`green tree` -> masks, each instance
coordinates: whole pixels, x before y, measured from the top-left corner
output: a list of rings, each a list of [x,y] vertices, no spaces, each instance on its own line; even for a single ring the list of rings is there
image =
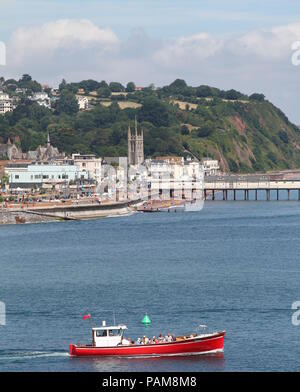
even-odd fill
[[[239,92],[233,89],[230,90],[226,92],[225,91],[224,98],[230,100],[235,100],[239,99],[243,97],[243,96],[244,95]]]
[[[124,92],[125,88],[124,87],[121,83],[117,82],[111,82],[109,85],[109,90],[110,88],[111,92]]]
[[[134,92],[136,88],[135,84],[133,82],[129,82],[128,84],[127,82],[126,91],[127,92]]]
[[[109,87],[107,83],[106,84],[106,80],[105,82],[104,80],[99,83],[99,88],[108,88]]]
[[[289,140],[288,134],[284,131],[282,130],[278,132],[279,138],[284,142],[282,143],[288,144]]]
[[[109,88],[107,87],[100,87],[97,91],[98,96],[101,98],[109,98],[111,94],[111,92]]]
[[[84,80],[79,83],[78,82],[78,87],[81,88],[83,88],[87,94],[93,91],[95,91],[100,87],[100,83],[92,79],[87,79],[89,80]]]
[[[67,83],[65,79],[62,79],[61,83],[59,85],[59,91],[62,91],[67,88]]]
[[[250,100],[254,100],[262,102],[266,99],[265,98],[264,94],[254,93],[253,94],[249,96],[249,97]]]
[[[169,126],[169,116],[168,109],[165,103],[158,99],[154,97],[148,97],[143,100],[143,105],[139,113],[139,121],[145,121],[150,122],[154,125],[159,127],[162,126]]]
[[[22,78],[18,81],[23,82],[28,82],[32,81],[32,77],[28,74],[23,74]]]
[[[18,83],[18,87],[27,89],[27,92],[28,94],[36,92],[42,91],[42,89],[41,84],[36,81],[32,80],[32,78],[30,75],[26,74],[24,74]]]
[[[213,96],[213,92],[210,86],[203,85],[196,88],[196,95],[199,97],[211,97]]]
[[[178,92],[185,89],[187,86],[186,82],[182,79],[177,79],[168,86],[170,90],[173,90],[174,92]]]
[[[182,124],[181,130],[181,134],[184,135],[188,135],[189,133],[189,128],[184,124],[183,126]]]
[[[63,90],[62,90],[59,98],[57,102],[55,107],[56,111],[58,114],[65,113],[71,115],[75,114],[77,113],[79,109],[77,100],[75,94],[65,89]]]
[[[231,172],[238,172],[239,168],[237,164],[234,160],[230,158],[228,161],[229,168]]]

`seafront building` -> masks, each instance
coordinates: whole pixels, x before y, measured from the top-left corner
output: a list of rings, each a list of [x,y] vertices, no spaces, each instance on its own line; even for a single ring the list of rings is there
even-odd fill
[[[211,158],[202,158],[201,162],[203,166],[205,176],[214,176],[219,174],[220,172],[220,170],[219,161]]]
[[[191,200],[202,196],[204,171],[201,163],[190,159],[186,160],[183,157],[171,156],[169,157],[159,157],[155,159],[149,159],[145,161],[147,172],[147,185],[148,199],[160,199],[164,200],[175,199],[187,199]]]
[[[11,189],[18,189],[27,190],[40,188],[59,189],[64,185],[72,183],[81,182],[88,179],[86,173],[81,172],[79,167],[75,165],[63,165],[42,163],[40,164],[23,164],[13,163],[5,166],[5,173],[8,177],[9,181],[9,185]]]
[[[22,160],[6,161],[3,173],[8,177],[10,189],[17,189],[28,190],[42,188],[60,189],[65,185],[79,186],[78,191],[82,192],[95,193],[97,187],[101,182],[101,159],[92,154],[80,155],[82,154],[73,154],[72,157],[59,156],[51,159],[26,161]],[[51,151],[46,149],[44,152],[45,153]]]
[[[102,160],[101,158],[97,158],[95,154],[83,154],[75,153],[77,154],[72,154],[72,160],[73,162],[86,177],[95,180],[97,184],[100,184],[101,180],[101,168]]]
[[[138,130],[137,122],[135,119],[135,130],[133,134],[128,127],[128,157],[109,157],[99,158],[94,154],[86,154],[74,153],[69,157],[51,145],[49,133],[46,145],[40,145],[36,150],[23,153],[19,147],[19,139],[14,145],[9,139],[6,145],[0,145],[0,154],[6,161],[3,171],[8,178],[10,189],[30,190],[44,188],[48,189],[59,190],[63,187],[73,187],[73,195],[88,194],[94,194],[101,199],[118,200],[141,200],[158,199],[162,200],[179,199],[185,199],[192,200],[200,197],[203,191],[203,182],[204,176],[216,175],[219,170],[219,161],[208,158],[204,158],[201,162],[195,159],[173,156],[162,156],[144,160],[143,132]]]

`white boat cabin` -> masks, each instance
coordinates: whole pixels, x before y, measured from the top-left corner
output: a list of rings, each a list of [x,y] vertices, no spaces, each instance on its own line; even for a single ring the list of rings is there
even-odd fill
[[[126,325],[108,326],[106,326],[106,322],[104,321],[103,320],[102,327],[93,327],[92,329],[92,333],[93,345],[97,347],[113,347],[125,343],[123,338],[124,330],[128,329],[127,328]]]

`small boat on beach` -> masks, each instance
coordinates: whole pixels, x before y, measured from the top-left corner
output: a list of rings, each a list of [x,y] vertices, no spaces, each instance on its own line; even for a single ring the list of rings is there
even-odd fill
[[[25,218],[24,217],[16,216],[15,215],[15,220],[17,224],[24,224],[25,222]]]
[[[104,320],[101,327],[92,327],[92,344],[69,344],[70,356],[80,357],[81,356],[120,356],[124,357],[153,356],[165,356],[188,355],[206,354],[213,353],[222,352],[224,343],[225,331],[209,333],[196,333],[180,336],[172,336],[168,335],[159,339],[149,339],[145,337],[136,341],[129,340],[124,337],[124,333],[127,329],[126,325],[122,324],[118,325],[107,326]]]

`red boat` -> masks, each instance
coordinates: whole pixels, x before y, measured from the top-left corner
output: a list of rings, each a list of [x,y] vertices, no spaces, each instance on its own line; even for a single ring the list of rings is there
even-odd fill
[[[203,354],[222,352],[224,343],[225,331],[210,333],[195,334],[173,337],[169,335],[160,339],[153,338],[149,340],[145,337],[134,342],[128,340],[124,338],[124,331],[128,328],[124,325],[112,326],[107,326],[103,321],[103,327],[92,328],[92,344],[70,344],[70,356],[125,356],[129,357],[142,356],[165,356]]]

